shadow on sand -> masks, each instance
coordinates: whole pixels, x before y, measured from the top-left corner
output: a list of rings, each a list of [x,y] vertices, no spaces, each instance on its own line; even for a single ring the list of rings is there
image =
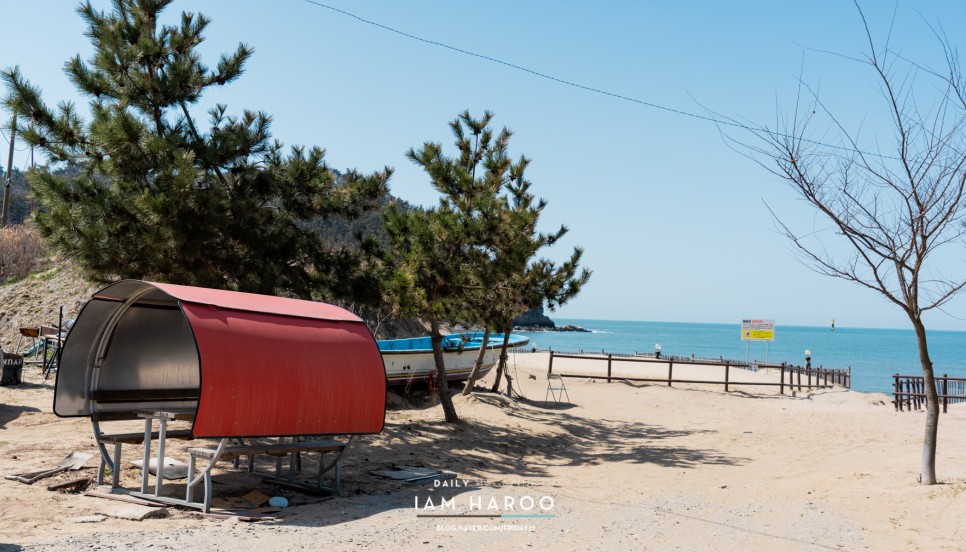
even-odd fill
[[[0,404],[0,429],[5,429],[7,424],[17,419],[25,412],[40,412],[39,408],[17,405]]]
[[[393,510],[413,511],[414,505],[433,496],[456,497],[479,487],[442,487],[429,480],[410,483],[383,479],[369,473],[395,465],[425,466],[455,473],[459,480],[485,480],[492,484],[507,485],[549,476],[554,468],[594,466],[615,463],[626,463],[675,468],[692,468],[704,465],[742,465],[750,460],[716,450],[685,446],[684,439],[691,435],[713,433],[713,430],[674,430],[641,422],[584,417],[567,411],[572,405],[565,407],[551,402],[508,399],[504,396],[483,393],[472,398],[489,414],[481,417],[466,416],[466,421],[454,425],[438,420],[388,420],[382,434],[355,437],[343,460],[343,492],[341,497],[290,495],[296,508],[277,514],[281,525],[302,526],[334,525],[365,518]],[[259,486],[268,494],[285,491],[263,487],[256,476],[236,472],[216,477],[215,496],[238,496]],[[315,473],[315,459],[305,458],[302,473]],[[173,486],[170,491],[175,497],[180,490]]]
[[[457,497],[476,488],[442,488],[431,481],[412,483],[383,480],[368,472],[396,465],[426,466],[455,473],[460,480],[486,480],[492,483],[507,485],[551,475],[551,468],[593,466],[614,463],[646,464],[674,468],[692,468],[704,465],[742,465],[750,459],[728,455],[721,451],[685,446],[680,440],[692,435],[714,433],[714,430],[675,430],[639,422],[583,417],[566,411],[576,406],[541,401],[511,400],[501,395],[481,393],[474,398],[488,409],[499,409],[503,415],[491,415],[482,420],[468,415],[463,423],[451,424],[441,421],[388,421],[382,434],[357,437],[346,455],[343,472],[343,496],[330,500],[320,499],[283,515],[280,524],[298,526],[338,524],[400,509],[410,511],[429,496]],[[505,475],[494,480],[493,473]]]

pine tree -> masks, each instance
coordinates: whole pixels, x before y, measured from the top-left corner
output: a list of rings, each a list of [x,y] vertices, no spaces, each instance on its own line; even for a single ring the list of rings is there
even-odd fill
[[[210,109],[207,125],[203,127],[192,110],[209,88],[223,86],[238,79],[254,50],[242,43],[233,53],[222,55],[214,69],[204,65],[197,51],[210,20],[199,14],[182,13],[179,25],[159,25],[158,18],[171,0],[114,0],[112,13],[97,12],[88,1],[77,9],[87,25],[95,53],[87,63],[76,56],[65,64],[65,71],[79,91],[90,100],[91,121],[84,121],[73,104],[65,101],[52,109],[42,101],[40,90],[28,82],[16,67],[1,74],[9,91],[5,104],[18,114],[19,135],[46,154],[49,164],[31,173],[31,185],[40,203],[35,222],[49,242],[74,258],[98,281],[120,277],[158,279],[174,283],[266,293],[286,292],[309,298],[316,289],[326,296],[353,292],[352,277],[362,275],[359,252],[325,245],[306,223],[315,217],[334,215],[356,216],[373,207],[386,190],[390,169],[367,176],[350,170],[338,185],[319,147],[293,147],[287,154],[270,133],[271,117],[263,112],[244,111],[240,116],[229,115],[224,104]],[[79,168],[75,176],[56,175],[51,169],[62,165]]]
[[[579,268],[583,251],[576,247],[568,260],[560,265],[550,260],[536,257],[540,251],[557,243],[568,231],[566,225],[547,235],[537,231],[539,218],[547,203],[544,199],[537,200],[530,190],[532,183],[525,178],[524,172],[530,161],[522,156],[509,170],[506,188],[508,197],[504,207],[506,213],[492,268],[490,300],[488,305],[492,319],[503,333],[503,341],[498,368],[491,391],[497,391],[506,366],[508,341],[514,318],[531,309],[545,305],[552,311],[577,296],[590,277],[591,271]],[[465,394],[472,389],[479,372],[478,365],[467,383]],[[511,381],[507,376],[507,394],[511,394]]]
[[[574,297],[591,274],[585,269],[578,275],[581,250],[577,249],[570,261],[559,266],[544,259],[535,260],[536,253],[544,247],[552,245],[566,233],[564,226],[552,234],[537,233],[537,221],[546,201],[536,199],[529,191],[531,184],[523,175],[530,161],[522,156],[515,163],[507,153],[512,132],[505,128],[496,134],[490,127],[493,114],[486,111],[481,119],[475,119],[465,112],[450,123],[458,155],[451,158],[445,155],[440,144],[427,142],[420,150],[410,150],[409,157],[426,171],[441,197],[437,207],[405,213],[390,209],[387,219],[387,229],[395,256],[389,288],[392,302],[403,313],[424,317],[430,322],[442,405],[448,422],[459,419],[447,392],[439,328],[441,322],[477,322],[489,329],[504,329],[503,365],[506,357],[506,340],[513,317],[546,301],[552,308]],[[475,375],[466,386],[472,387]]]
[[[391,245],[392,257],[386,260],[392,265],[392,275],[388,283],[388,299],[401,314],[424,317],[430,324],[439,393],[446,420],[458,423],[459,418],[449,394],[442,349],[441,323],[474,320],[472,290],[480,290],[485,284],[483,268],[491,257],[493,246],[499,235],[499,193],[504,183],[501,177],[504,161],[499,152],[504,150],[510,134],[506,129],[495,137],[488,125],[493,116],[489,111],[478,121],[465,112],[450,123],[459,154],[455,157],[447,157],[439,143],[428,142],[418,149],[411,149],[406,155],[429,175],[432,185],[441,195],[438,206],[407,211],[392,208],[387,212],[386,227]],[[481,177],[475,176],[478,165],[486,171]]]

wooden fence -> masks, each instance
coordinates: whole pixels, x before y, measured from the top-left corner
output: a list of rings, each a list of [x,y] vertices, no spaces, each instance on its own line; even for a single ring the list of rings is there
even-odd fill
[[[807,368],[777,364],[754,364],[759,368],[777,369],[781,372],[779,382],[759,382],[737,381],[732,379],[731,368],[749,368],[751,364],[709,359],[693,359],[677,357],[665,358],[657,357],[641,358],[642,355],[596,354],[563,354],[550,351],[548,375],[552,373],[554,358],[603,361],[607,361],[607,375],[557,373],[560,377],[605,379],[609,383],[614,380],[665,383],[670,387],[674,383],[723,385],[725,393],[729,391],[731,386],[774,386],[779,387],[780,394],[784,394],[785,388],[794,389],[830,388],[836,385],[851,388],[851,370],[836,370],[820,368]],[[613,375],[612,366],[615,359],[620,362],[660,363],[667,364],[667,378],[630,377],[622,375]],[[723,368],[723,380],[706,380],[674,379],[674,364],[681,365],[690,364],[708,366],[719,366]]]
[[[896,411],[902,411],[906,408],[910,411],[922,409],[926,404],[925,384],[923,376],[903,376],[894,374],[894,403]],[[948,404],[966,402],[966,378],[951,378],[945,374],[941,377],[936,377],[935,382],[938,398],[941,402],[942,412],[946,413]]]

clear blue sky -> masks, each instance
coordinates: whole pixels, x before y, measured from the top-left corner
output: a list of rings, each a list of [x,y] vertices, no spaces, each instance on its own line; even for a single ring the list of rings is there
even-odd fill
[[[571,234],[548,255],[562,260],[575,244],[586,248],[585,262],[595,273],[584,293],[553,316],[574,318],[739,323],[742,318],[774,318],[779,325],[827,325],[834,316],[838,326],[909,327],[901,311],[870,291],[813,273],[801,263],[776,229],[765,202],[797,229],[808,230],[818,221],[780,180],[728,148],[712,123],[567,86],[498,64],[406,38],[303,0],[174,1],[168,20],[184,10],[204,13],[212,19],[204,47],[209,65],[243,40],[256,50],[243,78],[202,100],[201,108],[224,102],[234,114],[248,107],[274,115],[274,136],[286,143],[324,146],[331,166],[369,171],[388,165],[396,169],[391,192],[413,203],[432,204],[436,199],[425,175],[404,158],[404,151],[425,141],[451,142],[447,122],[462,110],[495,112],[497,124],[515,130],[511,152],[533,158],[529,174],[537,194],[550,201],[543,218],[546,230],[567,223]],[[881,117],[884,109],[873,75],[855,63],[820,50],[856,56],[867,48],[854,4],[847,0],[718,2],[434,1],[370,1],[324,0],[326,4],[396,29],[594,88],[693,113],[709,109],[757,125],[774,125],[777,106],[792,103],[800,71],[850,127]],[[84,104],[61,71],[69,56],[91,50],[71,0],[7,2],[0,42],[0,67],[19,65],[26,76],[43,89],[48,104],[67,99]],[[924,21],[958,33],[966,22],[966,2],[904,1],[899,4],[892,41],[906,56],[936,68],[942,65],[941,49]],[[894,10],[893,3],[867,1],[864,7],[875,35],[884,37]],[[949,275],[966,273],[966,247],[949,251],[940,267]],[[966,323],[939,312],[927,320],[933,329],[966,329]],[[966,319],[966,298],[946,307],[949,314]],[[14,161],[23,168],[28,153],[20,151]],[[94,6],[110,10],[110,2],[97,0]],[[866,134],[875,134],[875,123],[866,123]],[[6,145],[0,144],[0,156],[6,164]]]

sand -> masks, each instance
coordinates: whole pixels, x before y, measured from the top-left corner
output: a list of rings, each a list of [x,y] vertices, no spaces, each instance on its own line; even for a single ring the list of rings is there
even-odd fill
[[[942,485],[918,485],[924,413],[895,412],[888,396],[835,389],[781,396],[775,387],[740,387],[727,394],[720,387],[623,383],[584,378],[565,379],[572,405],[545,404],[547,353],[514,355],[511,370],[526,401],[485,393],[454,401],[465,422],[455,426],[443,423],[440,407],[410,407],[394,399],[383,434],[355,438],[346,456],[342,497],[321,498],[289,493],[293,506],[277,514],[278,521],[250,523],[201,517],[169,507],[166,518],[135,521],[94,517],[115,515],[124,503],[46,490],[46,481],[29,486],[0,479],[0,543],[36,550],[174,550],[197,549],[220,550],[475,550],[479,549],[622,550],[966,550],[966,408],[953,408],[941,417],[937,468]],[[0,389],[0,472],[11,473],[54,464],[73,450],[95,451],[86,419],[58,419],[50,412],[52,391],[47,385],[34,384]],[[459,477],[447,487],[384,480],[368,473],[395,464],[421,465],[453,471]],[[271,495],[280,492],[247,475],[232,475],[230,464],[224,464],[225,484],[215,486],[216,494],[235,495],[256,489]],[[416,517],[432,514],[458,515],[505,512],[544,516],[512,519]],[[601,370],[606,365],[572,364],[556,359],[554,372]],[[123,484],[133,488],[139,473],[129,466],[123,473]],[[775,374],[738,372],[743,377],[776,380]],[[86,469],[61,479],[94,474],[94,459]],[[170,455],[185,460],[180,445],[170,447]],[[134,460],[141,450],[134,446],[124,454]]]

